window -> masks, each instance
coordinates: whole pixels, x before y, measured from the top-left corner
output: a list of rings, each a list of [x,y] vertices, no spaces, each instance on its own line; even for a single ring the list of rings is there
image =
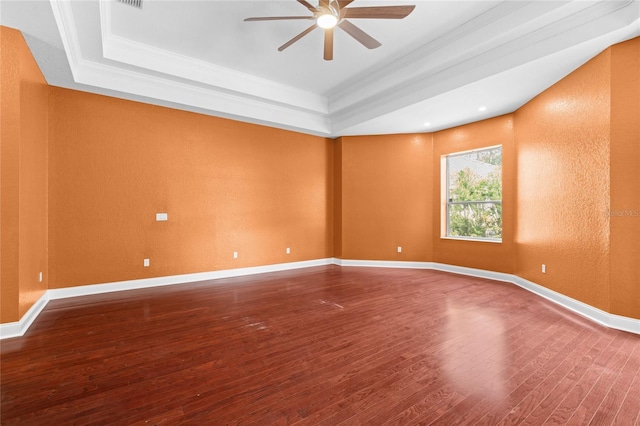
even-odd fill
[[[452,154],[443,157],[443,192],[446,197],[443,204],[445,211],[443,223],[443,237],[495,241],[501,241],[502,237],[502,152],[501,145],[489,148]]]

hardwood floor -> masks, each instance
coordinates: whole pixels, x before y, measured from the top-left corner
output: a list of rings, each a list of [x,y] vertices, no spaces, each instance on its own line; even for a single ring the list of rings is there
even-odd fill
[[[601,327],[510,284],[434,271],[356,268],[329,266],[279,273],[51,301],[24,337],[1,341],[1,424],[105,425],[204,424],[396,425],[423,424],[551,424],[640,425],[640,336]]]

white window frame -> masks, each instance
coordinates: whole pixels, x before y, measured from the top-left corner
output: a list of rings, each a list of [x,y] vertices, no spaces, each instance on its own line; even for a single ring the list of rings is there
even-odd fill
[[[442,209],[441,220],[441,238],[445,239],[501,243],[502,237],[498,238],[469,236],[453,236],[449,235],[450,229],[450,206],[454,204],[498,204],[502,206],[503,201],[502,197],[499,201],[495,200],[483,201],[467,201],[451,202],[449,195],[450,174],[449,171],[449,159],[452,157],[467,155],[473,153],[493,150],[499,147],[502,154],[502,145],[495,145],[471,150],[455,152],[447,154],[441,156],[441,188],[442,200],[441,205]],[[504,211],[502,210],[501,220],[504,216]],[[501,191],[503,181],[501,179]],[[504,231],[504,226],[501,230]]]

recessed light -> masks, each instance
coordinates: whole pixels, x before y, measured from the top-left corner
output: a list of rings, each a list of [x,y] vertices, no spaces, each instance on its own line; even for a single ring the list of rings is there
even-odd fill
[[[426,122],[425,121],[424,126],[427,127],[431,126],[431,123],[430,122]]]
[[[483,112],[487,110],[487,107],[485,106],[481,106],[477,109],[481,112]]]

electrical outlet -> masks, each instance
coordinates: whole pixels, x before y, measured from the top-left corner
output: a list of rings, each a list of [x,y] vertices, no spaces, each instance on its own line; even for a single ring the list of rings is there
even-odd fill
[[[236,259],[238,258],[238,252],[233,252],[233,258]]]
[[[400,246],[397,247],[397,252],[400,253],[402,253],[402,247]]]
[[[156,213],[156,221],[167,221],[168,219],[168,213]]]
[[[286,249],[286,254],[290,254],[291,252],[290,248],[288,246]]]
[[[542,264],[541,269],[541,271],[544,275],[546,272],[546,264]]]
[[[150,264],[150,260],[148,259],[144,259],[143,262],[143,266],[145,267],[149,267]]]

